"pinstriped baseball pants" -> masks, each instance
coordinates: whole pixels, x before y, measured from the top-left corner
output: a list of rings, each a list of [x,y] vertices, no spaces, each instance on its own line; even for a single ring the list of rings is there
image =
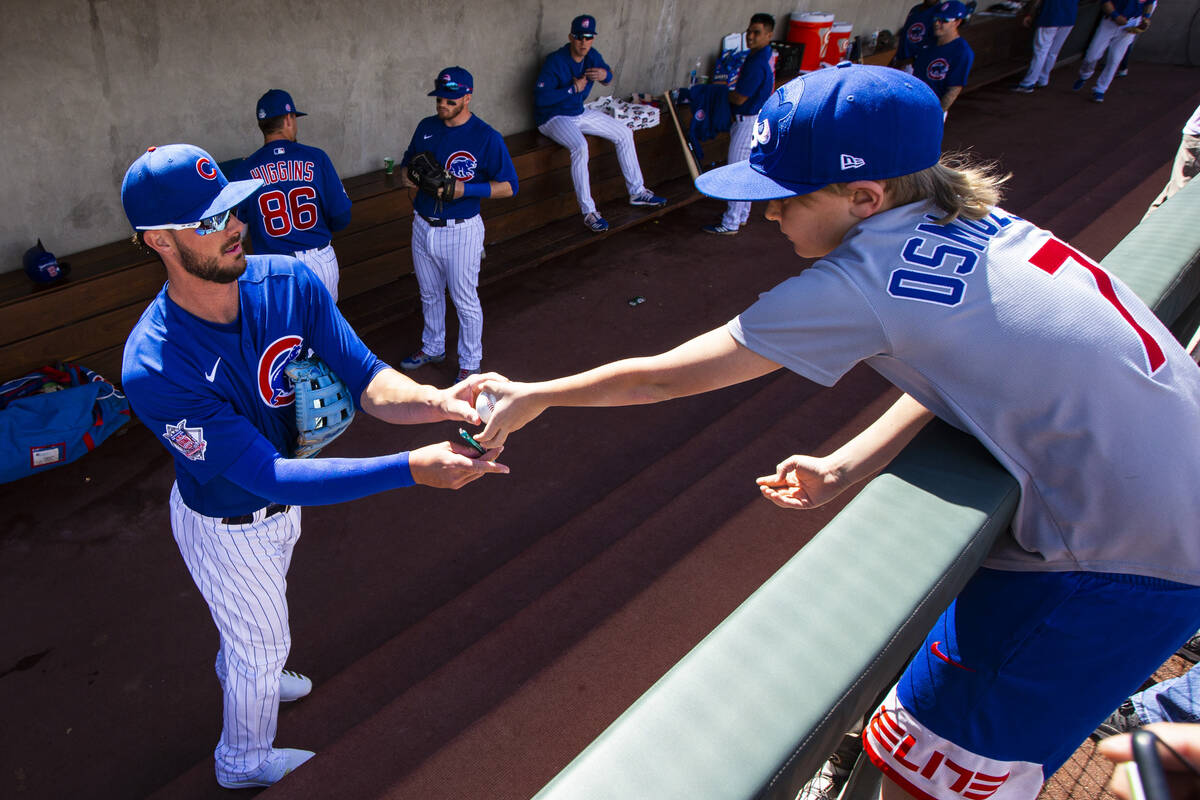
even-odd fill
[[[445,295],[448,290],[458,314],[459,328],[457,351],[460,370],[479,371],[482,359],[482,341],[483,315],[477,289],[484,239],[484,226],[480,215],[442,227],[433,227],[419,214],[413,214],[412,253],[415,274],[418,280],[424,320],[421,349],[430,356],[445,353]]]
[[[324,247],[301,251],[296,251],[294,255],[308,266],[319,278],[331,295],[336,304],[338,297],[338,286],[340,270],[337,258],[331,244]]]
[[[588,164],[589,155],[585,134],[595,135],[613,142],[616,146],[618,160],[630,198],[646,190],[635,148],[632,130],[625,124],[602,112],[586,108],[579,116],[556,116],[539,126],[538,131],[570,151],[572,177],[580,210],[585,215],[596,212],[596,207],[590,191],[590,180]]]
[[[731,127],[727,160],[728,165],[749,159],[753,143],[753,134],[757,115],[747,115],[743,117],[736,117]],[[751,209],[751,202],[733,201],[727,203],[727,207],[720,223],[726,228],[735,231],[748,220]]]
[[[1114,78],[1120,63],[1133,41],[1135,34],[1106,17],[1101,20],[1085,53],[1079,72],[1079,78],[1085,80],[1092,76],[1101,57],[1106,57],[1105,66],[1094,86],[1094,90],[1102,93],[1107,91]]]
[[[174,484],[169,498],[172,531],[189,572],[207,603],[221,640],[215,668],[223,689],[223,731],[214,753],[217,777],[237,781],[259,769],[269,756],[277,728],[280,678],[291,644],[286,593],[286,576],[295,544],[300,534],[300,507],[262,519],[263,511],[256,512],[254,523],[227,527],[217,518],[204,516],[187,507]]]

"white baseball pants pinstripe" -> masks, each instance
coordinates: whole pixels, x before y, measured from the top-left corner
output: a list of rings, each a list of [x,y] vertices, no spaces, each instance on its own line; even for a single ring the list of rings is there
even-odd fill
[[[477,289],[484,239],[484,226],[480,215],[464,220],[449,221],[445,227],[432,227],[420,214],[413,213],[412,252],[414,268],[418,281],[424,319],[422,350],[431,356],[445,353],[445,296],[447,289],[457,311],[459,323],[457,354],[460,369],[478,372],[482,359],[482,341],[483,315]]]
[[[340,270],[335,252],[331,244],[324,247],[301,251],[296,251],[294,255],[313,270],[330,293],[335,303],[338,299],[338,286]]]
[[[757,117],[756,115],[737,115],[731,127],[727,163],[731,164],[748,159],[753,145],[753,133]],[[748,220],[751,209],[751,202],[729,201],[720,224],[727,229],[735,231]]]
[[[1094,86],[1094,90],[1101,93],[1106,92],[1112,81],[1126,52],[1131,45],[1135,35],[1105,16],[1101,21],[1087,49],[1079,70],[1079,79],[1086,80],[1092,76],[1100,59],[1106,57],[1105,66]]]
[[[214,752],[217,777],[235,782],[258,770],[268,758],[277,729],[280,678],[291,644],[286,596],[286,576],[295,544],[300,534],[301,509],[297,506],[263,519],[264,510],[256,512],[252,523],[245,525],[223,525],[220,519],[202,515],[187,507],[174,484],[169,498],[173,534],[191,576],[207,602],[221,639],[215,670],[223,686],[224,714],[222,734]]]
[[[1036,86],[1043,87],[1048,85],[1049,77],[1063,45],[1074,26],[1048,26],[1036,28],[1033,39],[1033,55],[1029,68],[1019,83],[1023,86]]]
[[[625,124],[602,112],[585,108],[581,116],[555,116],[537,128],[541,133],[570,151],[571,173],[580,210],[585,216],[597,210],[590,191],[590,180],[588,164],[589,155],[585,134],[595,135],[613,142],[629,196],[631,197],[646,191],[642,174],[635,149],[632,130]]]

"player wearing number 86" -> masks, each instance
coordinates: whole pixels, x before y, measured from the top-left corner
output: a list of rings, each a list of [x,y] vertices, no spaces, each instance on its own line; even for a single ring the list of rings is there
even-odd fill
[[[832,455],[786,455],[758,484],[765,498],[786,510],[818,507],[882,467],[935,415],[974,435],[1017,480],[1022,494],[1010,529],[942,618],[862,735],[869,755],[888,777],[884,798],[908,794],[945,800],[974,796],[1006,800],[1035,800],[1043,783],[1124,697],[1193,633],[1200,615],[1200,491],[1200,369],[1133,290],[1053,234],[997,207],[1000,178],[941,155],[942,108],[929,86],[893,68],[843,64],[803,75],[775,91],[758,115],[750,158],[701,175],[697,188],[718,200],[767,201],[767,215],[811,265],[767,292],[733,320],[666,353],[614,362],[577,375],[531,384],[484,381],[479,388],[495,396],[495,408],[478,441],[492,447],[552,405],[605,406],[647,403],[712,390],[784,368],[829,386],[859,363],[870,366],[906,393],[879,419]]]
[[[340,230],[350,222],[351,202],[328,155],[324,151],[297,142],[298,117],[308,115],[298,110],[289,93],[279,89],[271,89],[258,100],[256,114],[264,145],[229,172],[232,180],[259,179],[264,186],[238,207],[237,215],[247,226],[252,249],[257,254],[294,255],[315,272],[336,303],[338,297],[339,264],[330,242],[332,232]]]

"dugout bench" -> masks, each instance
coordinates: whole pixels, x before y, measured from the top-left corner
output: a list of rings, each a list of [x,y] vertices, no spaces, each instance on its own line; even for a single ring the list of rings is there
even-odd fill
[[[159,258],[125,239],[59,258],[72,266],[70,277],[51,285],[37,286],[21,270],[0,274],[0,383],[56,361],[75,361],[119,383],[122,349],[128,333],[166,278]],[[332,238],[341,268],[339,308],[360,333],[367,333],[420,307],[410,253],[412,207],[409,190],[399,188],[399,177],[378,170],[343,181],[353,202],[351,224]],[[479,283],[485,284],[595,242],[601,235],[590,233],[582,223],[570,175],[568,151],[533,130],[504,137],[521,183],[516,197],[482,203],[487,236]],[[689,178],[676,133],[665,110],[659,126],[634,132],[646,184],[670,200],[664,209],[630,207],[612,143],[589,136],[592,193],[610,223],[610,234],[651,219],[700,198]],[[710,144],[714,157],[723,159],[728,145],[727,133]]]
[[[848,731],[887,689],[942,612],[980,565],[997,535],[1008,526],[1019,496],[1017,483],[974,438],[935,420],[798,553],[626,711],[535,796],[535,800],[623,800],[634,797],[661,800],[791,800]],[[1125,281],[1186,345],[1200,325],[1200,229],[1193,222],[1200,214],[1200,181],[1193,181],[1129,234],[1101,263]],[[879,774],[861,757],[842,797],[876,797]]]

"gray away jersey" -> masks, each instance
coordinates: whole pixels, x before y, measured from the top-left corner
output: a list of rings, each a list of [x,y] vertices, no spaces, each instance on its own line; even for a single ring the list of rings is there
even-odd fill
[[[1154,315],[1127,286],[1050,233],[997,208],[983,221],[957,220],[946,227],[935,223],[940,211],[923,201],[882,212],[856,226],[837,249],[802,273],[776,286],[727,325],[732,336],[749,349],[823,385],[831,385],[862,360],[946,421],[975,435],[1019,481],[1022,493],[1011,536],[1001,538],[986,564],[999,569],[1042,571],[1078,570],[1137,574],[1200,585],[1200,491],[1200,369]]]

